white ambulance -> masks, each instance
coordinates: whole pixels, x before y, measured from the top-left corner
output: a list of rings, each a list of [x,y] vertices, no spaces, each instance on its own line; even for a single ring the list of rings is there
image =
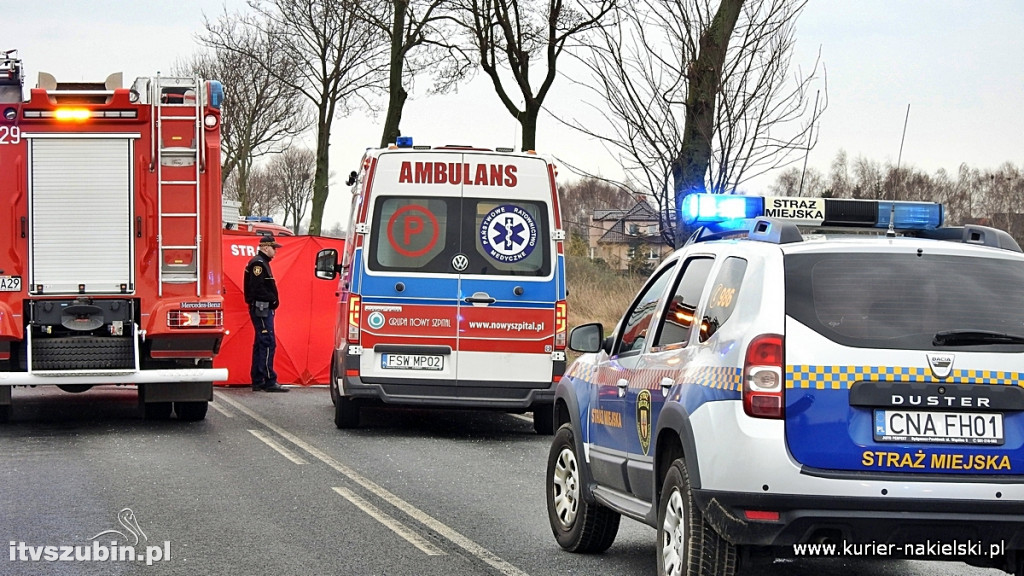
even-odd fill
[[[553,423],[551,410],[555,386],[565,369],[566,309],[563,240],[555,181],[556,167],[538,154],[454,146],[412,146],[411,139],[400,139],[398,145],[366,151],[358,173],[352,173],[353,201],[345,254],[339,263],[337,250],[327,249],[317,254],[316,277],[331,280],[341,273],[335,353],[333,357],[331,388],[338,428],[358,427],[361,407],[371,404],[495,409],[511,412],[532,412],[537,433],[551,434]]]

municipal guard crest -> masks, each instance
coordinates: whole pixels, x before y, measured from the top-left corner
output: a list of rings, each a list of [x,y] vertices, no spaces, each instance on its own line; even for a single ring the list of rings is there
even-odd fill
[[[646,456],[649,450],[651,441],[652,425],[651,421],[652,415],[652,398],[649,390],[643,388],[637,396],[636,413],[637,432],[643,453]]]
[[[258,265],[257,265],[253,267],[252,271],[253,275],[258,276],[262,275],[263,271],[263,270],[262,266]]]

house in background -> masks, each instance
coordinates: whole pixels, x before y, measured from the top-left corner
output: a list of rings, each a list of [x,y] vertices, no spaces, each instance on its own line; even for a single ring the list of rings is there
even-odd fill
[[[659,231],[659,218],[654,208],[645,201],[640,200],[630,209],[596,210],[591,214],[588,241],[590,259],[602,259],[612,268],[624,271],[629,270],[631,262],[635,268],[642,261],[645,268],[651,269],[659,263],[664,256],[670,253],[673,249],[662,237]]]

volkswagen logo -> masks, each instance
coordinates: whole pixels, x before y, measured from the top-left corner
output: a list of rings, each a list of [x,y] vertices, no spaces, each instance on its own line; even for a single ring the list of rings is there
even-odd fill
[[[469,261],[467,256],[460,253],[453,257],[452,261],[452,265],[455,270],[461,272],[465,271],[469,265]]]

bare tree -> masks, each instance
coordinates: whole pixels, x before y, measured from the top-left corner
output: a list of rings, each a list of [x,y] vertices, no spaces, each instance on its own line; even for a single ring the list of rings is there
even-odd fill
[[[455,24],[452,0],[387,0],[383,2],[361,4],[360,15],[379,30],[387,39],[390,49],[388,65],[388,106],[380,144],[382,148],[393,143],[401,133],[400,125],[405,103],[409,96],[409,89],[418,75],[428,73],[435,79],[431,92],[445,93],[468,73],[471,60],[454,41]]]
[[[265,166],[255,166],[249,174],[248,191],[250,206],[250,216],[269,216],[277,212],[280,207],[280,198],[281,190],[276,181]],[[237,172],[229,178],[226,187],[233,190],[237,184],[239,176]]]
[[[569,234],[576,235],[586,238],[589,234],[590,219],[595,210],[621,209],[625,210],[631,208],[636,202],[632,191],[596,178],[584,178],[566,185],[560,190],[559,197],[563,226]]]
[[[784,166],[813,144],[811,129],[826,106],[828,97],[812,109],[809,91],[818,71],[817,62],[809,75],[790,77],[795,22],[807,0],[722,0],[643,0],[620,7],[616,25],[603,28],[600,38],[582,58],[592,78],[579,80],[598,97],[592,106],[605,121],[605,126],[573,119],[567,122],[600,141],[617,156],[629,178],[645,184],[661,214],[674,214],[684,195],[694,191],[727,192],[769,169]],[[664,222],[663,236],[677,246],[687,235],[671,221]]]
[[[222,110],[222,180],[227,181],[228,177],[237,172],[234,188],[242,216],[251,214],[248,186],[250,171],[256,159],[267,154],[279,152],[290,144],[291,139],[307,129],[311,119],[292,86],[279,81],[253,60],[253,56],[271,62],[280,55],[267,43],[266,37],[240,27],[223,31],[237,36],[231,42],[246,47],[245,51],[230,51],[222,49],[194,55],[190,60],[175,67],[181,72],[221,81],[225,88],[225,101]],[[279,59],[277,69],[295,69]]]
[[[535,149],[538,117],[557,75],[558,59],[570,41],[578,42],[590,32],[604,26],[618,0],[456,0],[463,9],[463,24],[468,31],[482,70],[489,77],[502,104],[522,127],[522,150]],[[535,86],[535,80],[531,78],[532,62],[536,59],[542,63],[540,83]],[[521,98],[522,110],[518,102]]]
[[[290,221],[293,232],[298,234],[300,226],[310,204],[313,192],[313,183],[316,166],[316,157],[314,152],[306,148],[298,148],[292,147],[270,161],[267,169],[279,187],[280,200],[284,215],[282,225],[289,226]]]
[[[329,194],[328,182],[330,173],[328,152],[333,121],[337,115],[347,115],[356,107],[372,109],[374,96],[384,92],[388,46],[376,28],[357,15],[360,5],[371,0],[249,0],[252,14],[237,18],[226,18],[216,22],[207,21],[204,42],[216,48],[234,52],[247,53],[247,48],[232,41],[233,36],[223,34],[237,26],[256,31],[267,37],[271,45],[277,47],[293,65],[293,69],[281,70],[275,68],[276,61],[254,58],[260,67],[307,98],[316,108],[316,164],[309,232],[314,235],[320,234],[324,208]]]

